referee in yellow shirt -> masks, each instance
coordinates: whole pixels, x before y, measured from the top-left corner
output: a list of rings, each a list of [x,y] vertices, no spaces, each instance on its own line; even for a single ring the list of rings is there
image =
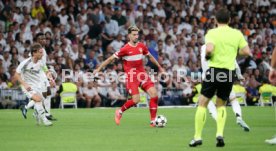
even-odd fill
[[[216,141],[217,139],[216,147],[222,147],[225,145],[223,137],[223,133],[226,119],[226,111],[225,104],[229,97],[232,88],[234,76],[235,62],[237,54],[244,55],[251,55],[250,50],[246,41],[242,33],[238,30],[232,28],[227,25],[230,21],[230,14],[227,9],[221,9],[217,11],[216,16],[217,28],[209,30],[205,36],[206,52],[206,59],[210,59],[208,64],[209,68],[205,73],[206,77],[204,79],[202,84],[201,95],[199,96],[198,107],[195,116],[195,134],[193,139],[188,146],[195,147],[202,144],[202,132],[206,119],[206,110],[208,103],[212,97],[216,94],[217,96],[216,104],[217,110],[217,124]]]

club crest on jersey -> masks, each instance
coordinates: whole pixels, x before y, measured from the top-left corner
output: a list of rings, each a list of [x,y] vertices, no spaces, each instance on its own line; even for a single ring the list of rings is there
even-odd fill
[[[139,48],[140,53],[142,53],[143,49],[142,51],[142,48]]]

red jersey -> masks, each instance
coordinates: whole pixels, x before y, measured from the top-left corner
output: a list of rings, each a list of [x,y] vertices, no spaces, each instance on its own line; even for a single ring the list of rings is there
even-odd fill
[[[126,80],[126,87],[128,91],[131,95],[139,94],[138,86],[139,87],[141,87],[146,92],[149,88],[154,87],[154,84],[146,73],[144,68],[143,61],[143,56],[145,55],[149,55],[149,52],[147,48],[143,43],[139,42],[135,47],[128,44],[124,45],[120,50],[114,54],[114,57],[123,59],[123,65],[126,75],[127,75]],[[141,75],[138,74],[140,73]]]
[[[143,63],[143,56],[145,55],[149,55],[149,53],[148,48],[142,43],[140,42],[139,41],[135,47],[130,45],[129,43],[125,44],[119,51],[114,54],[114,57],[118,58],[122,58],[123,62],[123,65],[125,73],[128,75],[131,70],[136,72],[137,73],[141,72],[145,72],[144,66]]]

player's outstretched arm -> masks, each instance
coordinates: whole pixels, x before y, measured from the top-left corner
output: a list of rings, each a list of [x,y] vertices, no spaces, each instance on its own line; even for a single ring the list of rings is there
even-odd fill
[[[99,72],[105,67],[109,64],[114,60],[115,60],[116,57],[113,55],[111,56],[102,63],[98,68],[94,70],[93,74],[95,74]]]
[[[150,61],[157,66],[160,72],[165,72],[165,71],[154,57],[150,54],[147,55]]]

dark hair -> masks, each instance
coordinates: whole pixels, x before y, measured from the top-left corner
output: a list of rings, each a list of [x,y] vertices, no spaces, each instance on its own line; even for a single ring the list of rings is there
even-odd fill
[[[138,31],[139,32],[140,31],[138,27],[134,25],[135,26],[130,26],[128,29],[128,34],[129,34],[133,31]]]
[[[40,32],[36,34],[35,37],[34,41],[37,41],[40,36],[44,36],[45,34],[41,32]]]
[[[224,8],[220,9],[219,9],[216,14],[216,19],[218,23],[227,24],[229,23],[230,19],[230,14],[228,10]]]
[[[38,43],[33,43],[35,44],[31,45],[30,51],[31,49],[31,55],[34,55],[32,54],[38,51],[38,50],[42,48],[42,46]]]

